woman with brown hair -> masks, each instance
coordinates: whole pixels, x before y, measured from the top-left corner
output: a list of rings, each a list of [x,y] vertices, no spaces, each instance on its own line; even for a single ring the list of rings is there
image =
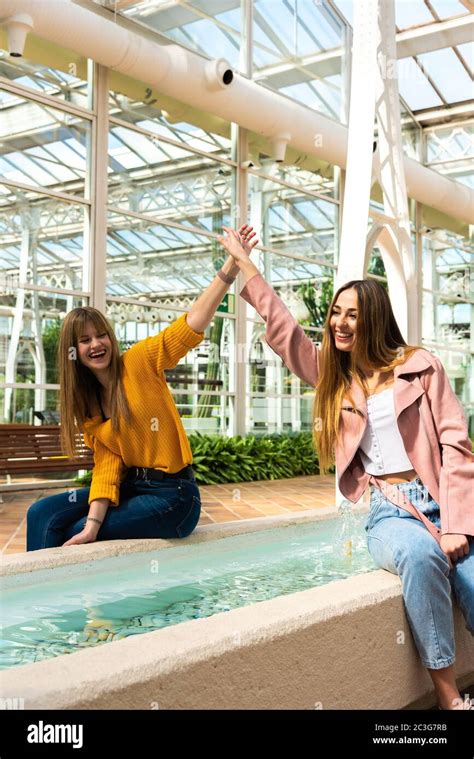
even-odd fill
[[[238,264],[247,284],[239,294],[254,307],[266,323],[265,341],[283,360],[289,369],[315,389],[313,435],[322,475],[336,462],[339,489],[351,501],[357,503],[368,485],[371,493],[370,512],[365,526],[369,552],[377,565],[400,576],[405,609],[418,652],[432,679],[441,709],[474,709],[472,700],[461,701],[454,674],[455,646],[451,591],[456,597],[470,633],[474,636],[474,461],[463,408],[453,392],[441,361],[421,346],[406,344],[398,328],[386,289],[375,280],[351,280],[340,287],[334,295],[325,321],[321,348],[317,348],[249,258],[248,244],[256,239],[252,227],[245,225],[238,232],[224,227],[229,235],[218,239]],[[397,631],[393,630],[393,646],[398,646]]]
[[[59,350],[61,430],[64,453],[75,456],[78,438],[83,433],[85,444],[94,450],[94,465],[91,486],[42,498],[30,507],[27,514],[27,550],[123,538],[182,538],[190,534],[199,520],[201,502],[192,467],[192,452],[164,373],[176,366],[179,360],[204,339],[204,332],[238,271],[230,255],[221,269],[189,310],[156,335],[140,341],[121,355],[113,329],[104,315],[93,307],[77,307],[66,315],[61,331]]]

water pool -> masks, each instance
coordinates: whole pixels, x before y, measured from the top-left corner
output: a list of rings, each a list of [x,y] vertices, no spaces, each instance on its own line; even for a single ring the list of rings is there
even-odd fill
[[[4,669],[42,660],[198,618],[211,615],[338,580],[377,568],[367,552],[364,527],[366,515],[350,515],[339,518],[274,528],[196,543],[180,543],[155,551],[116,557],[9,576],[3,579],[2,602],[2,626],[0,640],[0,668]]]

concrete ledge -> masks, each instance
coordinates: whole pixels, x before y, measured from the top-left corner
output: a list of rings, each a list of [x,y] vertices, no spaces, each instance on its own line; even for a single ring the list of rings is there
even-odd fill
[[[326,585],[163,629],[3,672],[1,694],[3,698],[23,697],[26,709],[340,709],[400,709],[431,691],[431,681],[419,661],[404,614],[399,579],[383,569]],[[456,608],[457,674],[465,676],[474,674],[474,644]],[[397,642],[402,633],[405,637],[404,645]]]
[[[399,577],[382,569],[208,617],[191,621],[51,659],[3,671],[1,678],[1,697],[24,699],[25,709],[402,709],[422,699],[426,708],[434,703],[431,680],[420,662],[405,615]],[[206,527],[187,538],[185,542],[198,542],[240,532],[309,520],[308,512],[295,518],[271,518]],[[467,632],[459,608],[454,608],[457,651],[456,673],[465,682],[474,680],[474,638]],[[54,561],[55,551],[73,559],[70,547],[36,552],[36,569],[72,562]],[[165,541],[116,541],[115,551],[133,542],[136,550],[156,550],[156,542],[164,547]],[[22,556],[28,560],[19,571],[32,571],[33,565],[28,554]],[[7,557],[7,574],[11,574],[13,556]],[[99,548],[99,543],[77,549]],[[88,555],[87,561],[105,554]]]
[[[58,547],[14,554],[2,555],[0,565],[0,576],[4,576],[67,565],[80,563],[135,553],[161,550],[176,545],[187,545],[277,527],[283,527],[300,523],[319,521],[337,517],[337,511],[333,506],[292,514],[233,521],[197,527],[191,535],[184,539],[135,539],[103,541],[75,546]],[[352,508],[355,514],[367,513],[366,505]]]

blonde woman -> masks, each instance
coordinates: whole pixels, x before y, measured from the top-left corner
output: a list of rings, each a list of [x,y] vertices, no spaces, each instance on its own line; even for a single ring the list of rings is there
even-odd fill
[[[80,433],[94,453],[94,466],[91,486],[42,498],[30,507],[27,514],[27,551],[64,545],[68,546],[102,540],[137,538],[184,538],[192,532],[199,520],[201,502],[192,467],[191,449],[163,371],[177,366],[178,360],[203,340],[204,332],[238,271],[230,255],[210,284],[188,311],[156,335],[140,341],[122,355],[112,328],[104,315],[93,307],[74,308],[63,320],[59,347],[61,431],[64,452],[74,457]]]
[[[224,227],[229,235],[218,239],[238,264],[246,282],[240,294],[265,319],[265,340],[295,374],[315,389],[313,436],[321,473],[325,473],[336,460],[339,490],[351,501],[357,502],[369,484],[371,494],[370,511],[366,525],[368,550],[378,566],[400,576],[406,613],[420,658],[432,678],[440,709],[474,709],[472,700],[461,700],[454,674],[455,648],[451,593],[455,594],[470,633],[474,636],[474,461],[465,416],[440,360],[421,346],[406,344],[398,328],[386,290],[375,280],[353,280],[340,287],[334,295],[325,322],[321,349],[316,347],[248,257],[249,244],[256,241],[252,227],[245,225],[238,232]],[[397,646],[395,630],[392,645]]]

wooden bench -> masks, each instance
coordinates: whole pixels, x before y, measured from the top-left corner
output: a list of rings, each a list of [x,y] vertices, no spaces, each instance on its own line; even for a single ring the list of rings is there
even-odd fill
[[[80,448],[78,457],[72,459],[62,454],[60,440],[60,427],[56,425],[46,425],[38,426],[22,424],[0,424],[0,476],[16,474],[28,474],[48,472],[76,471],[84,469],[89,469],[94,465],[93,452],[83,444]]]

